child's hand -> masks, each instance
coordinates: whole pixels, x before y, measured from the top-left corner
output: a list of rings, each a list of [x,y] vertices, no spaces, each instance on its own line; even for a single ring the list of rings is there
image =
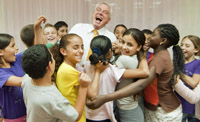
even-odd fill
[[[45,23],[46,22],[46,18],[44,16],[40,16],[36,21],[34,25],[35,28],[40,27],[40,26],[42,22]]]
[[[79,75],[79,81],[80,87],[85,88],[87,88],[89,85],[91,81],[91,78],[85,73],[81,72]]]
[[[92,98],[86,102],[87,107],[91,109],[96,109],[100,107],[102,105],[107,102],[107,96],[105,95],[98,95]]]
[[[118,46],[117,42],[118,44],[118,41],[114,41],[116,42],[112,42],[112,50],[115,50]]]
[[[96,71],[100,72],[100,73],[104,71],[106,69],[108,65],[104,65],[103,62],[100,62],[96,64]]]
[[[34,41],[34,45],[37,44],[46,44],[47,43],[47,39],[48,38],[44,37],[42,30],[42,28],[40,26],[42,22],[45,23],[46,22],[46,18],[44,16],[40,16],[37,20],[34,25],[34,32],[35,36]]]
[[[176,75],[178,76],[174,76],[174,81],[176,85],[178,83],[180,79],[180,75]]]

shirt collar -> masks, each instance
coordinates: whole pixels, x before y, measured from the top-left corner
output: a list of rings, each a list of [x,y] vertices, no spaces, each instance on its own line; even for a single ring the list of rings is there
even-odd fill
[[[92,30],[93,32],[94,28],[92,24],[91,25],[88,30],[88,33],[93,33]],[[102,28],[98,30],[97,30],[99,34],[101,34],[105,31],[105,27]]]

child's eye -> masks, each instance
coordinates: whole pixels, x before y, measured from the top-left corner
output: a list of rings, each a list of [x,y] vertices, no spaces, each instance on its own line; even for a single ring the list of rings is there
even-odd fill
[[[80,48],[80,46],[78,45],[74,45],[73,48],[74,49],[76,50]]]
[[[44,33],[44,35],[48,35],[50,33]]]
[[[118,30],[115,34],[119,34]]]
[[[186,45],[187,48],[191,47],[189,46],[191,45]]]
[[[134,46],[130,43],[126,44],[129,46]]]
[[[75,50],[79,48],[76,46],[74,46],[73,49],[75,49]]]

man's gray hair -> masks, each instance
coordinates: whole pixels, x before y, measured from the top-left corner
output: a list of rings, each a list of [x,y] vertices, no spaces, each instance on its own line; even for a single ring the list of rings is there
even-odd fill
[[[101,2],[101,3],[96,4],[95,9],[96,11],[96,9],[100,4],[104,4],[108,6],[110,9],[110,15],[112,12],[112,7],[110,6],[111,5],[105,2]]]

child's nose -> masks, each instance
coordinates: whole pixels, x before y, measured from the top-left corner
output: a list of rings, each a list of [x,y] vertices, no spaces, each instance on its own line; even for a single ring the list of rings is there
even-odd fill
[[[127,47],[126,43],[125,45],[124,43],[121,47],[123,48],[121,49],[126,49]]]
[[[78,51],[81,53],[85,52],[84,51],[82,48]]]

